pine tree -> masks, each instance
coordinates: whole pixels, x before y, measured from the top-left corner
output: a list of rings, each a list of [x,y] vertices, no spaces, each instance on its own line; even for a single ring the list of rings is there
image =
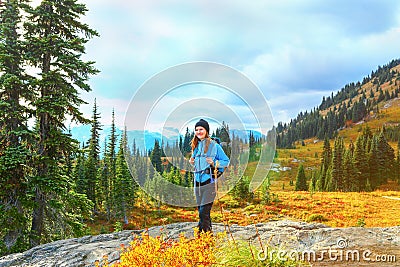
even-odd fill
[[[175,183],[175,172],[174,168],[171,168],[169,171],[165,170],[164,170],[162,174],[163,178],[167,180],[167,181],[171,183]]]
[[[99,133],[102,129],[99,121],[100,115],[97,110],[96,98],[94,101],[92,117],[91,126],[91,136],[89,141],[88,154],[85,166],[85,175],[87,186],[85,189],[87,197],[94,203],[94,210],[96,211],[99,203],[96,198],[98,195],[96,191],[96,186],[98,183],[97,179],[97,175],[99,167],[100,153],[99,137]]]
[[[125,129],[122,137],[120,140],[119,149],[117,154],[116,165],[116,174],[115,178],[114,191],[115,199],[114,208],[116,212],[117,218],[122,218],[125,224],[129,224],[128,217],[128,211],[133,207],[135,199],[135,184],[133,179],[131,176],[127,163],[125,159],[125,155],[130,156],[128,149],[127,142],[128,144],[126,129]],[[130,171],[135,171],[132,167]]]
[[[257,160],[256,149],[256,143],[257,141],[254,135],[253,131],[250,131],[249,136],[249,161],[253,161]]]
[[[112,113],[112,117],[111,130],[109,138],[109,140],[107,148],[107,154],[106,156],[107,158],[110,171],[110,174],[112,177],[115,176],[116,165],[115,164],[116,158],[116,154],[117,136],[115,122],[115,113],[113,108]]]
[[[192,136],[190,132],[189,131],[188,127],[187,126],[184,138],[182,150],[181,150],[184,155],[185,155],[191,151],[191,144]]]
[[[326,172],[326,189],[324,190],[329,191],[335,191],[334,182],[333,184],[332,175],[332,165],[331,165]]]
[[[367,192],[371,192],[373,189],[370,183],[369,178],[367,178],[365,186],[365,191]]]
[[[301,164],[298,171],[296,178],[295,189],[297,191],[307,191],[308,187],[307,186],[306,177],[303,165]]]
[[[251,196],[251,191],[249,190],[250,180],[248,176],[243,176],[239,178],[237,178],[237,182],[229,193],[229,194],[233,196],[234,199],[239,201],[248,200]]]
[[[378,185],[386,183],[390,177],[393,171],[394,161],[394,151],[392,147],[390,146],[385,137],[383,130],[379,133],[378,138],[378,166],[380,175]]]
[[[236,133],[232,133],[231,152],[229,158],[230,156],[230,167],[231,165],[233,170],[237,169],[238,163],[239,165],[240,147],[240,141],[239,137],[234,134]]]
[[[343,176],[344,180],[343,182],[344,186],[343,190],[348,192],[355,191],[356,191],[355,184],[356,180],[355,179],[356,175],[355,170],[353,159],[353,153],[351,148],[349,145],[349,149],[345,151],[344,155],[343,166]]]
[[[78,4],[76,0],[68,1],[43,1],[33,10],[28,10],[29,16],[25,24],[27,47],[27,63],[38,69],[37,77],[32,83],[38,93],[36,100],[32,103],[36,111],[37,136],[38,136],[35,159],[35,172],[30,182],[34,196],[34,209],[32,215],[32,222],[30,240],[31,247],[37,245],[44,241],[45,231],[49,231],[48,237],[54,236],[50,233],[59,232],[59,237],[65,237],[77,231],[76,225],[80,224],[79,211],[76,207],[76,202],[74,209],[67,206],[74,200],[86,201],[74,192],[66,190],[72,179],[65,174],[65,154],[78,149],[73,139],[65,133],[67,116],[81,123],[88,123],[79,110],[79,105],[85,102],[79,96],[79,90],[90,91],[90,87],[87,81],[90,75],[96,74],[97,70],[93,66],[94,62],[85,62],[80,58],[85,52],[84,44],[97,33],[87,25],[80,22],[79,18],[84,15],[87,10],[84,4]],[[87,203],[81,205],[86,207]]]
[[[364,136],[360,134],[356,140],[354,155],[355,178],[356,181],[354,185],[357,191],[361,191],[365,190],[366,179],[369,178],[368,168],[367,155],[363,144],[364,142]]]
[[[105,211],[107,218],[108,221],[112,220],[111,219],[112,198],[111,187],[111,179],[109,161],[107,156],[108,154],[107,147],[107,141],[105,138],[104,143],[103,158],[104,159],[100,160],[100,164],[97,175],[97,180],[99,184],[97,191],[101,191],[102,196],[98,198],[99,204],[101,200],[101,206],[104,211]]]
[[[309,186],[308,190],[312,193],[316,191],[317,189],[317,175],[313,172],[311,177]]]
[[[332,155],[332,170],[331,191],[343,191],[344,189],[344,183],[343,164],[344,150],[344,145],[343,138],[339,137],[335,138],[334,147]]]
[[[318,189],[321,191],[324,191],[326,187],[326,173],[331,164],[332,156],[332,151],[330,145],[329,139],[326,137],[324,140],[323,150],[322,154],[321,165],[321,170],[317,185],[318,185]]]
[[[249,136],[249,144],[250,150],[256,143],[256,137],[255,139],[253,131],[250,131]]]
[[[162,168],[161,153],[161,149],[158,140],[155,140],[153,149],[150,156],[151,162],[157,172],[162,173]]]
[[[233,139],[233,137],[231,141],[230,134],[229,125],[223,121],[221,127],[216,129],[216,133],[215,136],[219,138],[221,142],[221,146],[222,146],[224,151],[228,157],[231,157],[231,152],[232,146],[231,148],[232,143],[231,142]],[[253,139],[254,137],[254,135],[253,134]],[[254,139],[255,142],[256,140]]]
[[[29,77],[25,74],[24,63],[26,54],[23,48],[25,44],[21,35],[21,27],[22,22],[21,9],[27,9],[25,0],[6,0],[0,8],[0,224],[3,228],[0,232],[0,256],[6,253],[20,251],[27,248],[27,232],[29,221],[28,213],[30,209],[27,179],[28,179],[28,171],[27,167],[30,163],[30,156],[29,145],[32,141],[32,133],[26,126],[28,118],[33,112],[29,107],[33,100],[34,92],[27,84]]]
[[[136,170],[136,177],[134,177],[139,185],[144,186],[146,178],[147,166],[147,158],[142,156],[138,148],[133,148],[133,164]],[[134,147],[136,147],[135,143],[135,139],[133,142],[134,143]]]
[[[372,139],[373,139],[373,134],[369,126],[368,125],[364,128],[363,129],[362,133],[363,139],[363,146],[366,153],[368,153],[370,151]]]
[[[106,170],[104,170],[107,174],[107,180],[102,182],[106,187],[104,188],[106,196],[105,195],[106,200],[105,205],[108,221],[116,214],[112,214],[112,208],[114,204],[114,193],[113,195],[114,182],[116,174],[116,146],[117,138],[115,122],[115,114],[113,108],[112,113],[112,117],[111,130],[108,143],[107,142],[106,154],[105,152],[104,162]]]
[[[86,187],[85,166],[86,159],[85,154],[84,144],[83,144],[81,149],[78,150],[77,154],[76,161],[73,172],[73,176],[75,180],[76,191],[82,194],[86,194],[86,190],[85,192]]]
[[[371,143],[371,147],[369,152],[368,155],[368,159],[369,177],[368,181],[371,188],[371,189],[375,189],[380,183],[379,159],[378,144],[378,140],[377,136],[373,136]]]
[[[221,142],[226,142],[228,144],[230,143],[229,130],[229,125],[227,124],[223,121],[222,123],[222,127],[220,129],[218,137],[220,138]]]

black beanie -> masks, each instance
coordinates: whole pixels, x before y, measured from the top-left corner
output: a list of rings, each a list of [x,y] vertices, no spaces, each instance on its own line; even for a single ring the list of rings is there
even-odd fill
[[[209,126],[208,122],[202,119],[201,119],[196,123],[195,128],[196,130],[196,127],[200,126],[206,129],[207,133],[209,133]]]

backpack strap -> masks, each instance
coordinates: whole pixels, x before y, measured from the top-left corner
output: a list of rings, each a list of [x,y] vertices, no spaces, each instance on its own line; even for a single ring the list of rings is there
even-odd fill
[[[211,148],[216,145],[214,144],[216,143],[215,141],[211,139],[210,142],[207,152],[204,155],[200,149],[199,150],[198,146],[194,149],[193,153],[194,157],[195,158],[199,156],[201,156],[210,157],[211,149]]]
[[[213,147],[213,145],[214,147],[216,142],[212,139],[211,138],[210,142],[206,155],[208,157],[212,156],[210,154],[211,152],[209,151],[213,150],[211,148]]]

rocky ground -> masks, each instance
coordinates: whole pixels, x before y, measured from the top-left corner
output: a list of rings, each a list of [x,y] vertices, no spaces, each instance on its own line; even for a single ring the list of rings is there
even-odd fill
[[[285,220],[246,226],[231,225],[230,230],[235,240],[249,240],[259,247],[268,245],[272,248],[259,256],[269,257],[273,253],[285,256],[303,258],[311,261],[311,266],[400,266],[400,226],[385,228],[363,228],[359,227],[343,228],[331,228],[322,224],[297,222]],[[56,241],[36,247],[22,253],[14,254],[0,258],[0,267],[29,266],[35,267],[44,266],[48,267],[79,266],[94,266],[94,260],[100,260],[104,255],[108,256],[110,262],[116,262],[119,258],[118,248],[121,244],[128,245],[133,238],[134,234],[140,234],[143,230],[137,231],[124,231],[115,233]],[[162,234],[166,235],[170,238],[177,238],[181,232],[188,236],[193,236],[193,229],[197,223],[188,222],[171,224],[164,226],[153,227],[149,229],[150,235],[155,236]],[[226,228],[221,224],[213,224],[214,232],[222,232]]]

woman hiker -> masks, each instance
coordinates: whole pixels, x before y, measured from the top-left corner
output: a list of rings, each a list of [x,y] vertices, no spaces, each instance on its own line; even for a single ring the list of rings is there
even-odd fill
[[[220,145],[209,137],[209,123],[201,118],[195,125],[195,135],[191,142],[192,154],[190,162],[194,167],[194,188],[198,209],[199,217],[199,221],[198,225],[199,231],[207,232],[212,230],[210,212],[216,195],[215,186],[216,178],[214,175],[214,167],[218,160],[218,170],[220,175],[224,170],[224,168],[228,166],[230,161]]]

